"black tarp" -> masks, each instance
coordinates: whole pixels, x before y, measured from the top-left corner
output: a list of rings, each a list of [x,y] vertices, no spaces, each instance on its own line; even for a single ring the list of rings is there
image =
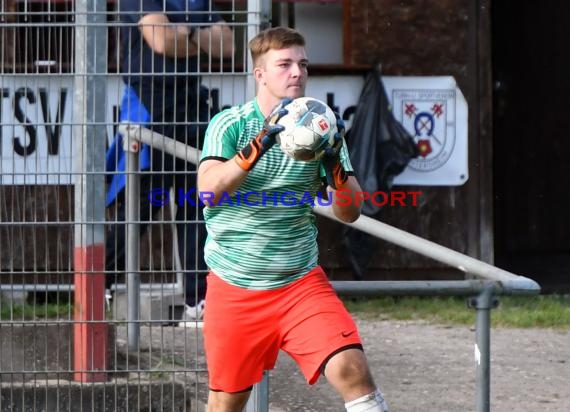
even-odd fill
[[[380,191],[387,193],[391,190],[394,178],[404,170],[412,158],[417,157],[419,153],[414,139],[394,116],[382,81],[381,66],[377,64],[366,77],[359,99],[351,127],[347,132],[346,139],[354,172],[363,190],[369,193]],[[347,249],[355,279],[363,279],[371,257],[375,250],[375,239],[369,235],[346,226],[343,235],[343,241]],[[363,205],[362,214],[378,219],[382,207],[367,200]]]

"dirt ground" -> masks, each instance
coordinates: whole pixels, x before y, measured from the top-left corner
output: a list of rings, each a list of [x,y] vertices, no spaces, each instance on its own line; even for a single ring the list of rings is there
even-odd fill
[[[475,383],[476,370],[474,352],[475,330],[468,326],[444,326],[412,321],[395,321],[362,319],[357,316],[357,321],[374,377],[385,394],[392,412],[458,412],[475,411],[476,388]],[[491,412],[539,411],[544,412],[570,412],[570,332],[544,329],[501,329],[491,330]],[[323,377],[313,386],[306,384],[296,365],[287,355],[282,353],[274,370],[269,373],[270,412],[344,412],[343,403]],[[163,357],[172,350],[181,365],[186,361],[187,367],[180,367],[180,378],[186,380],[194,398],[192,412],[204,412],[207,395],[207,375],[200,328],[156,327],[142,330],[141,343],[160,349],[157,353]],[[126,330],[119,328],[119,339],[126,343]],[[188,373],[188,366],[204,371],[197,374]]]
[[[381,321],[357,319],[366,353],[376,379],[386,396],[392,412],[414,412],[419,411],[454,412],[475,411],[475,365],[474,354],[475,330],[467,326],[452,327],[433,325],[417,322]],[[570,411],[570,332],[540,329],[493,329],[491,333],[491,411],[498,412],[530,411],[553,412]],[[342,402],[323,377],[316,385],[311,387],[306,384],[296,366],[285,354],[279,358],[276,369],[270,372],[270,411],[343,412]]]

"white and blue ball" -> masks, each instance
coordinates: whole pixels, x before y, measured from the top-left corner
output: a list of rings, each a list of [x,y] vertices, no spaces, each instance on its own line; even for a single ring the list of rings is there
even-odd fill
[[[301,97],[294,100],[285,107],[289,113],[279,120],[278,123],[286,128],[276,136],[276,140],[283,152],[294,159],[302,161],[310,161],[317,160],[323,155],[325,148],[334,143],[334,137],[337,132],[336,118],[332,109],[325,103],[317,99],[309,97]]]

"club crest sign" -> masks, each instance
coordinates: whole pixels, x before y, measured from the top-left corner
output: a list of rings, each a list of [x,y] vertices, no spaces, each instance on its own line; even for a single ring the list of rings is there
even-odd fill
[[[53,77],[43,75],[3,76],[0,99],[0,185],[74,184],[74,144],[81,142],[81,136],[74,136],[73,98],[79,94],[74,92],[73,75]],[[453,77],[396,77],[384,76],[382,80],[395,116],[414,138],[421,154],[410,162],[403,172],[394,178],[394,185],[445,186],[463,185],[468,179],[467,152],[467,104]],[[341,115],[349,131],[364,82],[363,76],[314,76],[307,86],[306,95],[322,100]],[[243,75],[237,76],[209,76],[202,81],[210,94],[209,104],[213,113],[246,100],[254,90]],[[105,100],[95,106],[106,119],[107,138],[110,146],[116,135],[116,121],[123,88],[122,78],[117,75],[108,75]]]
[[[455,142],[455,135],[452,130],[454,123],[447,111],[454,109],[453,99],[456,91],[439,92],[434,90],[428,93],[416,92],[401,92],[395,91],[395,99],[401,100],[403,115],[402,123],[406,129],[413,131],[413,135],[420,154],[418,158],[411,161],[409,167],[419,171],[431,171],[443,166],[450,158]]]
[[[419,150],[419,156],[411,160],[405,171],[395,179],[394,183],[403,184],[460,185],[468,180],[467,153],[467,107],[461,92],[457,88],[453,79],[448,77],[435,77],[433,78],[396,78],[385,81],[386,87],[391,86],[391,90],[387,91],[392,101],[393,112],[396,117],[413,137]]]

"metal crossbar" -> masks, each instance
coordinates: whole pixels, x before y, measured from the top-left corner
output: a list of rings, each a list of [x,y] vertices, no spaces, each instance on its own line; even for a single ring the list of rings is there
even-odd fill
[[[413,251],[450,266],[477,278],[457,281],[332,281],[333,286],[339,294],[349,296],[411,295],[435,296],[448,295],[473,297],[469,305],[477,311],[475,352],[476,370],[476,412],[490,412],[490,311],[496,304],[495,295],[536,295],[540,293],[540,287],[534,280],[514,274],[489,264],[391,226],[366,216],[362,216],[353,223],[342,222],[334,216],[331,206],[319,206],[314,207],[315,213],[350,226],[376,237]],[[197,165],[200,157],[199,150],[135,124],[121,124],[118,131],[124,136],[124,148],[128,152],[127,171],[129,178],[127,182],[127,192],[133,197],[127,200],[127,208],[136,201],[138,157],[139,142],[146,144]],[[268,412],[268,374],[265,374],[262,382],[254,387],[253,393],[247,406],[247,412]],[[129,325],[131,329],[129,345],[138,346],[138,305],[129,301],[134,306],[129,308]],[[137,267],[138,259],[130,259],[127,263],[127,274],[131,274],[134,282],[129,282],[129,296],[133,295],[138,296]]]

